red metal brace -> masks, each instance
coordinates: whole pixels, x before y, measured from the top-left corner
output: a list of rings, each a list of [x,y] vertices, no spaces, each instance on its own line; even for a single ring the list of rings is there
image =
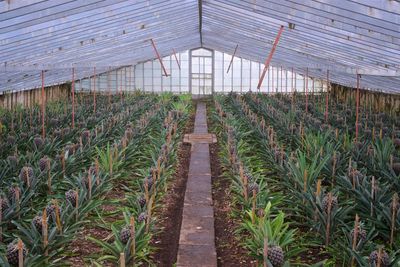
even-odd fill
[[[306,68],[306,73],[304,78],[305,82],[305,87],[306,103],[306,113],[308,113],[308,68]]]
[[[72,129],[74,129],[75,125],[75,121],[74,123],[75,117],[75,68],[72,68],[72,83],[71,87],[72,97]]]
[[[42,106],[41,104],[42,112],[42,135],[43,139],[44,139],[46,135],[45,128],[45,98],[44,81],[44,70],[42,70],[41,75],[42,86],[41,91],[41,98]]]
[[[177,57],[175,49],[172,49],[173,51],[174,56],[176,60],[177,64],[179,68],[180,71],[181,67],[181,66],[179,61]]]
[[[94,86],[93,95],[94,111],[93,111],[95,115],[96,111],[96,67],[94,67],[94,73],[93,80]]]
[[[264,78],[267,70],[272,59],[272,57],[275,51],[280,38],[283,31],[284,27],[282,24],[281,26],[275,40],[273,44],[273,46],[265,62],[264,70],[263,71],[258,84],[257,89],[260,89]]]
[[[238,46],[238,43],[236,46],[233,54],[229,65],[227,71],[227,73],[229,73],[231,66],[233,63],[234,57],[235,57]]]
[[[327,70],[327,84],[326,99],[325,117],[325,121],[327,124],[328,120],[328,110],[329,94],[328,96],[329,92],[329,70]]]
[[[356,143],[358,139],[359,126],[358,128],[359,115],[359,111],[360,93],[360,76],[361,75],[357,74],[357,89],[356,106],[356,125],[355,123],[356,133],[355,139]]]
[[[164,73],[164,76],[169,76],[164,65],[159,53],[153,40],[154,39],[150,39],[154,50],[159,61],[161,65],[162,69]]]

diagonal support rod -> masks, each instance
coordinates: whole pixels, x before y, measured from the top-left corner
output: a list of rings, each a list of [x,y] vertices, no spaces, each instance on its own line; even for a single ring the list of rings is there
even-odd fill
[[[238,46],[238,43],[236,46],[233,54],[229,65],[227,71],[228,74],[233,63],[234,57],[235,57]]]
[[[275,40],[273,44],[273,46],[265,62],[263,71],[258,84],[257,89],[260,90],[261,86],[267,70],[268,70],[270,62],[271,62],[272,58],[273,55],[276,49],[277,45],[279,41],[284,28],[284,27],[282,24],[281,26]]]
[[[154,50],[159,61],[161,65],[162,69],[164,73],[165,74],[163,75],[168,77],[169,76],[164,65],[159,53],[153,40],[154,39],[150,39]]]
[[[174,56],[176,60],[177,64],[179,68],[180,71],[181,67],[181,66],[179,61],[177,57],[175,49],[172,49],[173,51]]]

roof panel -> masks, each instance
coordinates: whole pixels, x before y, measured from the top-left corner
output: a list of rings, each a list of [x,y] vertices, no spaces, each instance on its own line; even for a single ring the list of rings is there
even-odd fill
[[[331,80],[344,85],[355,87],[355,73],[363,73],[361,86],[368,89],[400,92],[400,3],[396,1],[352,0],[267,0],[261,1],[245,0],[89,0],[23,0],[19,1],[0,1],[0,70],[7,75],[0,75],[0,90],[6,88],[22,89],[40,85],[39,69],[53,69],[46,73],[46,84],[70,80],[72,66],[80,69],[79,75],[90,75],[93,66],[98,67],[98,72],[155,58],[149,39],[154,38],[161,55],[171,54],[172,49],[181,50],[202,46],[230,53],[238,43],[238,56],[262,62],[270,50],[280,25],[284,25],[285,29],[272,62],[273,66],[281,66],[302,73],[308,68],[310,77],[325,78],[328,68],[331,73]],[[290,22],[292,29],[287,28]]]

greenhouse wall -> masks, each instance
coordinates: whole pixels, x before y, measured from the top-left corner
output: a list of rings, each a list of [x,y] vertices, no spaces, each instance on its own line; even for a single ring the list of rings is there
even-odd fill
[[[202,93],[209,94],[213,92],[219,93],[257,91],[257,85],[263,69],[264,64],[234,56],[230,69],[229,66],[233,55],[216,51],[201,48],[186,51],[167,56],[161,59],[168,75],[166,76],[158,59],[152,60],[121,68],[97,75],[95,79],[91,77],[76,81],[76,91],[108,91],[113,92],[139,90],[150,92],[168,92],[181,93],[190,92],[196,94]],[[286,93],[295,92],[304,92],[308,82],[308,92],[318,92],[326,90],[326,85],[322,80],[308,78],[280,67],[269,67],[259,91],[267,93],[281,92]]]
[[[41,88],[35,88],[35,89],[13,92],[3,92],[0,96],[0,107],[8,109],[13,109],[18,105],[22,105],[26,107],[30,107],[36,104],[41,104],[42,98],[41,92]],[[71,90],[70,84],[68,82],[67,84],[57,85],[45,88],[45,97],[46,101],[52,101],[60,99],[66,99],[69,97]]]
[[[374,111],[381,112],[386,112],[396,114],[400,114],[400,95],[390,94],[382,92],[371,91],[367,90],[360,90],[360,106],[370,106]],[[332,84],[331,87],[330,94],[336,101],[350,104],[355,105],[357,91],[352,88],[336,84]]]

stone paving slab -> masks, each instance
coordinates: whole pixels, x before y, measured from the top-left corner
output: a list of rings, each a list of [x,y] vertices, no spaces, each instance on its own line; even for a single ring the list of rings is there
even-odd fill
[[[209,205],[201,205],[197,204],[195,205],[187,203],[185,205],[184,203],[183,217],[190,216],[210,217],[213,217],[213,208]]]
[[[211,194],[207,194],[206,192],[186,191],[185,194],[184,202],[189,204],[196,205],[196,204],[203,205],[212,205],[212,199]]]
[[[217,267],[216,250],[212,246],[206,245],[192,245],[184,244],[179,246],[179,251],[177,263],[177,267]]]
[[[205,103],[199,102],[197,106],[195,121],[194,134],[186,136],[184,141],[192,144],[191,155],[187,185],[184,200],[184,204],[180,234],[177,262],[177,266],[182,267],[190,266],[217,267],[217,262],[215,244],[214,218],[212,198],[211,173],[209,143],[216,141],[215,135],[208,135],[206,107]]]

